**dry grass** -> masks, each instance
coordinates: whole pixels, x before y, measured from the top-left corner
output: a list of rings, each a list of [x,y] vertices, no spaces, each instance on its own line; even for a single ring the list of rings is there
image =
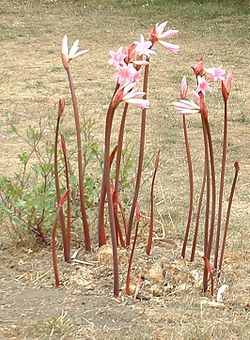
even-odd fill
[[[188,186],[181,120],[170,104],[178,97],[178,83],[182,75],[186,73],[192,85],[191,67],[204,55],[208,65],[222,65],[227,69],[233,69],[234,81],[229,109],[229,140],[226,182],[228,186],[226,197],[233,177],[233,163],[238,158],[241,168],[240,177],[232,209],[231,223],[227,246],[225,276],[230,285],[229,306],[223,312],[205,307],[201,317],[199,297],[192,295],[171,296],[166,300],[156,299],[135,309],[139,315],[132,315],[138,322],[131,321],[126,313],[125,320],[130,320],[135,328],[144,321],[149,335],[139,332],[141,339],[154,338],[159,339],[174,338],[196,339],[249,338],[249,308],[244,310],[249,298],[249,269],[250,165],[250,155],[249,140],[250,132],[248,80],[249,66],[249,14],[246,1],[227,1],[207,3],[192,1],[92,1],[12,1],[2,0],[0,12],[1,79],[0,84],[0,124],[2,128],[0,139],[0,174],[5,174],[6,170],[13,172],[17,167],[17,155],[23,145],[9,132],[5,115],[11,115],[20,129],[24,130],[30,123],[36,124],[39,118],[54,114],[58,98],[64,96],[69,105],[69,95],[65,75],[61,66],[60,49],[62,36],[67,33],[71,41],[79,37],[81,48],[90,48],[90,54],[73,64],[74,77],[81,111],[88,117],[94,117],[98,123],[94,132],[102,144],[106,109],[113,89],[112,71],[107,65],[108,51],[133,42],[142,31],[147,35],[152,24],[167,18],[171,27],[179,29],[180,35],[174,40],[182,46],[178,56],[166,55],[159,47],[157,57],[152,61],[149,96],[151,107],[148,114],[147,145],[149,154],[154,150],[161,149],[161,166],[156,185],[157,235],[166,234],[177,239],[181,239],[188,206]],[[43,332],[49,335],[64,319],[71,330],[65,329],[66,335],[76,328],[81,339],[88,334],[76,325],[79,320],[71,315],[71,320],[59,307],[48,324],[49,316],[38,322],[36,338],[40,338],[41,323]],[[190,141],[196,169],[195,181],[199,186],[202,163],[202,136],[198,117],[190,117],[189,122]],[[216,161],[218,170],[222,135],[222,111],[220,102],[210,102],[209,112],[215,148],[219,152]],[[140,117],[138,112],[131,110],[127,127],[127,137],[137,145]],[[101,328],[88,313],[85,322],[89,337],[101,338]],[[100,300],[100,307],[96,302],[93,307],[103,309],[100,313],[105,313],[103,302],[107,304],[111,318],[116,309],[120,314],[126,307]],[[106,328],[113,330],[116,338],[126,326],[123,322],[120,330],[109,324]],[[147,215],[147,197],[142,196],[144,215]],[[78,312],[82,313],[84,306],[78,306]],[[67,118],[72,115],[68,105]],[[19,338],[25,338],[24,332]],[[142,313],[147,313],[146,319]],[[7,339],[11,333],[6,333]]]

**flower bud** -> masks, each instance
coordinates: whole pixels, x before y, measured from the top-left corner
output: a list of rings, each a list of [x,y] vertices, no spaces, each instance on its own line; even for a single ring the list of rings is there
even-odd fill
[[[197,94],[199,94],[200,100],[200,110],[202,118],[207,119],[208,117],[208,113],[207,108],[205,102],[204,95],[201,91]]]
[[[187,91],[188,88],[186,78],[184,75],[183,77],[180,84],[180,99],[186,99]]]
[[[62,97],[60,100],[59,98],[58,109],[58,116],[60,119],[64,111],[65,105],[65,101]]]

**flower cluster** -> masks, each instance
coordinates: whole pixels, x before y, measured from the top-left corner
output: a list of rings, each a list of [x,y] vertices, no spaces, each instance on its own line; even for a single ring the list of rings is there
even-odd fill
[[[188,86],[187,85],[186,77],[184,76],[181,81],[180,86],[180,102],[174,102],[173,104],[178,112],[184,115],[189,115],[193,113],[203,112],[204,98],[207,92],[212,92],[211,88],[208,81],[212,81],[214,82],[221,81],[222,87],[222,93],[224,101],[227,101],[230,92],[232,80],[232,73],[233,72],[229,71],[226,76],[226,71],[221,67],[223,66],[209,68],[205,68],[205,62],[202,57],[196,66],[192,67],[193,73],[195,74],[197,81],[197,88],[194,92],[194,101],[188,100],[186,99],[187,91]],[[202,98],[202,104],[201,101],[201,96]]]
[[[119,91],[116,95],[113,101],[113,105],[115,108],[119,104],[118,99],[121,101],[126,101],[126,97],[131,95],[127,92],[128,87],[131,92],[135,85],[140,79],[140,68],[149,64],[150,58],[157,54],[153,48],[153,46],[157,41],[170,52],[175,53],[179,52],[179,45],[174,45],[166,42],[164,39],[169,38],[177,34],[178,30],[168,30],[164,32],[167,22],[162,23],[158,23],[154,25],[150,33],[148,41],[145,39],[144,35],[140,34],[139,40],[135,41],[126,48],[121,47],[116,51],[109,51],[110,58],[108,62],[111,65],[115,67],[115,79],[120,86]],[[145,104],[144,108],[148,107],[148,102],[141,98],[146,95],[141,93],[138,98],[138,92],[132,91],[132,98],[129,98],[131,103],[139,107],[143,107],[143,103]],[[125,94],[123,98],[123,94]]]

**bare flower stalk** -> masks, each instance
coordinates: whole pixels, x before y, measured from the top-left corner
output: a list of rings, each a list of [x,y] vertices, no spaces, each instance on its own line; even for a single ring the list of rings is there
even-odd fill
[[[110,145],[112,126],[113,119],[115,111],[115,107],[111,104],[108,110],[106,119],[105,134],[105,140],[104,163],[104,169],[103,173],[104,179],[104,184],[106,188],[108,204],[109,217],[110,223],[111,238],[112,242],[113,258],[113,264],[114,286],[114,295],[119,297],[119,274],[118,263],[117,240],[117,236],[116,232],[114,212],[113,207],[113,203],[111,187],[110,170],[110,162],[109,158],[110,150]]]
[[[79,187],[80,199],[80,205],[83,225],[83,229],[85,246],[85,250],[87,251],[91,251],[91,243],[88,223],[85,205],[84,190],[84,184],[83,161],[82,150],[81,137],[81,133],[79,117],[77,101],[74,87],[72,75],[69,67],[67,67],[66,70],[68,78],[72,101],[74,114],[76,131],[77,143],[78,168]]]
[[[99,247],[100,247],[106,244],[106,234],[105,229],[104,214],[104,210],[106,193],[106,189],[104,179],[104,173],[103,176],[101,189],[101,193],[99,206],[98,225],[98,243]],[[109,158],[110,160],[110,168],[114,160],[115,155],[117,150],[117,146],[115,146],[115,147],[111,153]]]
[[[127,272],[126,283],[125,293],[128,295],[130,295],[130,278],[132,265],[135,248],[137,239],[139,226],[140,220],[140,213],[138,203],[136,206],[136,224],[134,238],[132,247],[130,255],[128,268]]]
[[[56,125],[55,136],[54,157],[54,170],[55,186],[56,192],[57,204],[59,204],[60,198],[60,188],[58,170],[58,142],[60,123],[62,115],[64,110],[65,104],[64,99],[60,99],[58,105],[57,123]],[[70,256],[68,248],[67,236],[66,234],[65,219],[64,214],[62,208],[60,211],[60,222],[61,226],[63,243],[64,253],[64,259],[66,262],[70,262]]]
[[[55,280],[55,285],[57,289],[59,286],[59,274],[57,257],[56,250],[56,238],[57,222],[60,216],[60,213],[62,209],[64,203],[68,194],[68,188],[63,194],[61,197],[59,201],[55,219],[54,222],[52,234],[52,255],[53,265]]]
[[[220,259],[219,263],[219,267],[218,276],[219,276],[222,269],[223,262],[224,258],[224,256],[226,241],[228,230],[230,215],[233,197],[235,190],[236,185],[239,171],[239,164],[237,160],[234,165],[235,169],[235,174],[234,179],[232,185],[230,194],[228,204],[226,219],[224,230],[223,240],[222,242]]]
[[[188,165],[189,181],[189,207],[188,218],[186,226],[184,238],[181,253],[181,257],[185,258],[186,249],[188,237],[190,229],[192,219],[193,203],[194,186],[193,181],[193,172],[192,161],[189,143],[188,138],[187,128],[185,115],[183,115],[183,125],[184,137],[186,153]]]
[[[117,236],[117,244],[119,240],[119,242],[121,247],[124,248],[125,248],[125,243],[123,239],[123,236],[122,231],[120,225],[118,214],[118,201],[119,199],[115,190],[114,188],[113,190],[113,208],[114,212],[115,224]]]
[[[132,227],[136,205],[138,198],[141,180],[142,171],[143,167],[144,152],[145,144],[146,122],[146,117],[147,109],[143,107],[142,111],[141,120],[140,145],[139,148],[139,155],[137,172],[136,181],[133,199],[130,214],[128,223],[127,238],[126,243],[128,247],[130,244],[131,237]],[[145,92],[145,94],[143,98],[146,99],[147,97],[148,84],[149,70],[149,64],[145,66],[144,75],[143,88],[143,92]],[[146,60],[149,61],[149,59],[147,56]]]
[[[105,201],[106,193],[105,181],[104,177],[104,173],[103,171],[103,175],[101,187],[101,192],[99,204],[98,219],[98,241],[99,247],[100,247],[106,244],[106,235],[105,231],[104,214]],[[109,109],[110,111],[113,98],[119,87],[119,85],[117,81],[115,88],[115,89],[110,102]],[[110,159],[112,159],[110,166],[111,166],[112,163],[114,158],[110,155]],[[117,147],[115,150],[116,153],[117,149]],[[115,152],[114,155],[115,157]]]
[[[205,253],[205,257],[206,257],[208,261],[210,261],[214,232],[215,219],[216,199],[216,191],[215,172],[214,159],[212,141],[211,134],[207,117],[205,117],[204,121],[208,140],[209,152],[210,157],[211,173],[211,187],[212,191],[211,210],[211,216],[209,233],[207,243],[207,247]],[[207,291],[207,275],[208,273],[207,266],[204,267],[203,282],[203,286],[204,292]]]
[[[115,184],[115,190],[118,196],[119,196],[119,181],[120,171],[121,161],[122,151],[123,141],[125,126],[126,117],[128,109],[128,103],[125,103],[125,104],[124,108],[120,125],[118,140],[117,146],[116,165]]]
[[[159,150],[155,160],[154,168],[154,172],[152,180],[150,198],[150,216],[149,233],[148,240],[146,248],[146,253],[149,257],[151,251],[152,245],[153,236],[154,222],[154,187],[156,175],[157,172],[159,167],[160,156],[160,152]]]
[[[208,140],[209,151],[211,168],[211,187],[212,191],[211,210],[211,218],[209,234],[207,249],[206,255],[208,259],[209,261],[210,259],[211,253],[213,240],[214,232],[215,219],[216,199],[216,188],[215,175],[215,171],[214,158],[212,141],[211,134],[208,121],[206,117],[205,122],[205,124]]]
[[[223,198],[224,188],[225,168],[226,164],[227,144],[227,101],[224,101],[224,122],[223,143],[223,147],[222,162],[221,169],[220,188],[219,195],[218,212],[217,231],[215,247],[214,264],[215,271],[217,269],[218,257],[219,252],[220,236],[221,231],[222,213],[222,208]]]
[[[209,223],[209,218],[210,196],[210,176],[209,159],[208,144],[206,132],[205,125],[203,117],[201,117],[202,123],[203,132],[204,148],[205,161],[204,166],[203,176],[201,189],[199,198],[198,203],[196,218],[194,234],[191,254],[190,261],[194,261],[196,247],[200,222],[200,216],[202,204],[205,189],[205,185],[207,182],[206,212],[205,214],[204,235],[204,255],[206,255],[207,243],[208,243]]]
[[[69,169],[67,156],[67,152],[65,139],[63,135],[61,135],[61,144],[63,153],[65,168],[66,188],[68,190],[67,201],[67,226],[66,230],[67,238],[67,245],[68,255],[71,260],[70,252],[71,254],[71,212],[70,193],[70,188],[69,173]]]

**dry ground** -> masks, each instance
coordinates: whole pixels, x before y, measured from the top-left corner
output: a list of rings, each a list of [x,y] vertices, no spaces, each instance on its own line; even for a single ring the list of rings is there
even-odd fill
[[[67,33],[71,40],[79,38],[81,47],[90,49],[89,55],[74,63],[73,70],[81,110],[89,117],[93,116],[97,121],[95,133],[102,144],[106,107],[113,88],[112,70],[107,66],[108,50],[128,45],[142,32],[146,34],[153,23],[168,19],[172,28],[178,28],[181,34],[174,40],[182,46],[179,56],[167,55],[159,49],[158,56],[153,60],[149,98],[151,103],[148,119],[147,144],[149,150],[161,149],[161,167],[157,181],[156,196],[157,220],[155,245],[152,257],[144,258],[142,248],[138,249],[133,279],[140,271],[146,277],[141,292],[142,301],[129,299],[123,296],[117,300],[112,297],[112,276],[107,253],[102,259],[98,251],[86,256],[81,249],[77,257],[81,262],[66,265],[61,263],[62,288],[54,290],[50,254],[49,249],[21,247],[9,240],[1,226],[0,251],[1,270],[0,275],[0,337],[4,339],[117,339],[246,339],[250,337],[249,302],[250,288],[249,284],[250,270],[249,265],[250,163],[249,138],[250,134],[248,77],[249,69],[249,16],[246,3],[225,1],[218,3],[142,1],[13,1],[2,0],[0,9],[1,65],[0,84],[1,96],[0,100],[1,124],[0,174],[13,173],[17,168],[17,155],[24,145],[10,133],[7,125],[6,114],[12,115],[21,132],[31,123],[36,124],[38,119],[54,112],[59,97],[65,96],[66,102],[70,103],[66,81],[59,55],[62,36]],[[195,64],[203,54],[209,66],[221,64],[234,72],[234,84],[230,100],[229,117],[229,144],[226,183],[230,184],[233,176],[233,164],[236,158],[240,161],[241,171],[232,211],[223,278],[229,287],[225,297],[224,305],[218,309],[205,304],[200,285],[201,260],[198,256],[195,264],[186,263],[179,258],[182,233],[188,207],[188,187],[181,120],[170,104],[178,97],[178,81],[184,73],[192,83],[190,66]],[[202,168],[202,143],[199,119],[190,117],[189,124],[190,137],[196,172]],[[209,112],[215,147],[218,152],[217,165],[219,161],[222,127],[221,108],[217,102],[211,102]],[[134,127],[139,124],[139,113],[135,110],[129,117],[126,136],[136,144],[137,132]],[[126,254],[122,253],[122,276],[124,281]],[[145,241],[142,230],[140,236],[141,244]],[[199,184],[199,175],[194,178]],[[147,205],[143,209],[147,215]]]

